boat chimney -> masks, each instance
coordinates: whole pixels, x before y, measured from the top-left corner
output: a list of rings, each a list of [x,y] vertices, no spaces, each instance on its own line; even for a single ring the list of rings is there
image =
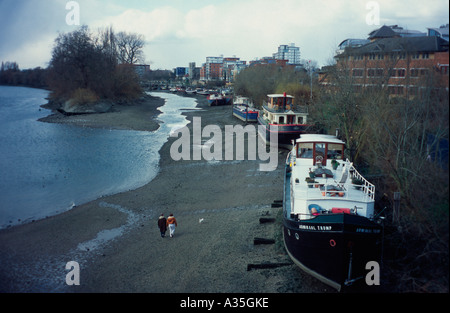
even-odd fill
[[[339,137],[339,128],[336,128],[336,131],[335,136],[338,137]]]

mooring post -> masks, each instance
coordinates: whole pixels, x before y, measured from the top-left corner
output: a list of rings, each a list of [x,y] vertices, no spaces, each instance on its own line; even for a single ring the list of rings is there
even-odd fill
[[[397,223],[399,220],[399,210],[401,198],[401,193],[399,192],[394,192],[394,200],[393,217],[393,224]]]

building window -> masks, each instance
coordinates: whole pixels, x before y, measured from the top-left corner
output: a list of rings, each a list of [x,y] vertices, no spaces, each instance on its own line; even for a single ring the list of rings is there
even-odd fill
[[[370,68],[369,70],[368,68],[368,72],[367,76],[370,77],[379,77],[383,76],[383,69],[379,68]]]
[[[404,87],[402,86],[389,86],[388,89],[389,94],[392,95],[403,95],[404,93]]]
[[[429,53],[423,53],[422,56],[423,59],[429,59]]]
[[[364,69],[353,69],[352,72],[352,76],[355,77],[363,77],[364,71]]]
[[[416,53],[412,55],[412,59],[419,59],[420,58],[420,54],[418,53]]]
[[[377,58],[379,59],[377,60],[383,60],[384,58],[384,54],[378,54]]]
[[[406,74],[406,69],[390,69],[389,72],[389,76],[392,77],[397,77],[404,78]]]

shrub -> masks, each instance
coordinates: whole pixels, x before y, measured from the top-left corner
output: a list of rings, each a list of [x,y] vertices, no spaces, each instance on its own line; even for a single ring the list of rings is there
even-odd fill
[[[81,88],[77,88],[72,94],[70,104],[71,106],[80,105],[91,104],[96,102],[100,99],[99,98],[96,94],[96,93],[89,89]]]

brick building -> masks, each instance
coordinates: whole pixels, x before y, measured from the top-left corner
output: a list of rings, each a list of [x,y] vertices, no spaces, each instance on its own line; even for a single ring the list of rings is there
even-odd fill
[[[387,89],[390,95],[396,95],[409,97],[418,95],[422,83],[426,80],[435,79],[433,83],[436,87],[448,88],[448,70],[449,64],[448,41],[436,36],[411,36],[403,37],[388,27],[384,26],[377,31],[371,33],[369,38],[372,42],[356,47],[348,47],[340,54],[335,57],[337,65],[331,70],[336,70],[346,74],[356,89],[382,87]],[[322,71],[319,76],[319,81],[322,85],[333,84],[330,80],[330,68],[326,71]]]

